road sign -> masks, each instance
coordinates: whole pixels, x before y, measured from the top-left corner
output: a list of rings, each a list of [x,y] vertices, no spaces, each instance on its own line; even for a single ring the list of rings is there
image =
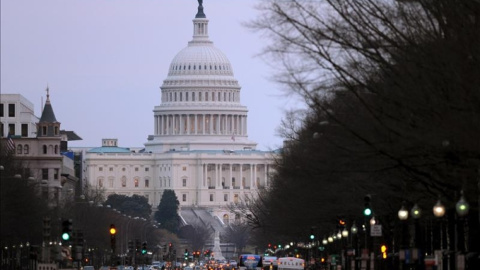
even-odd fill
[[[382,225],[371,225],[371,230],[370,235],[373,236],[377,237],[382,236]]]

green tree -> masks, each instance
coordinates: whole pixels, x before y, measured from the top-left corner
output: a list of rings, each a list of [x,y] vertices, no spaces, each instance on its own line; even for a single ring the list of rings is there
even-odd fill
[[[152,213],[151,206],[146,197],[135,194],[131,196],[122,195],[118,194],[113,194],[108,196],[107,200],[105,201],[104,205],[110,205],[111,207],[116,209],[127,215],[134,217],[139,217],[147,219],[150,219],[151,211]]]
[[[36,245],[41,244],[43,237],[43,218],[47,216],[51,217],[52,223],[54,223],[53,213],[48,207],[47,200],[41,197],[41,188],[40,183],[28,179],[31,175],[29,174],[30,170],[26,168],[21,160],[15,159],[13,155],[3,149],[0,152],[0,164],[2,168],[0,171],[0,236],[1,242],[7,245],[16,245],[23,243],[29,242]]]
[[[178,213],[179,207],[179,202],[174,191],[168,189],[164,191],[156,212],[155,213],[155,220],[159,223],[161,227],[175,234],[179,229],[180,222],[180,218]]]

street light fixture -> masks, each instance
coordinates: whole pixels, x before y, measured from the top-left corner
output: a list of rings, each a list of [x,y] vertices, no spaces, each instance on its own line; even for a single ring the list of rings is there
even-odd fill
[[[413,208],[411,210],[411,214],[414,219],[419,219],[421,216],[421,210],[419,206],[417,205],[419,204],[415,204]]]
[[[433,214],[437,217],[439,218],[444,216],[445,212],[445,207],[439,199],[435,205],[434,204],[433,210]]]
[[[344,229],[341,234],[343,235],[341,236],[345,238],[348,237],[349,233],[347,229],[345,227]]]
[[[456,209],[458,216],[462,217],[468,214],[469,209],[469,205],[466,201],[463,194],[463,190],[461,190],[461,195],[460,199],[457,203],[456,205]]]
[[[403,221],[408,219],[409,212],[408,211],[405,206],[406,204],[406,202],[403,202],[402,205],[401,209],[398,211],[398,215],[399,219]]]
[[[356,234],[358,231],[358,229],[355,223],[353,223],[351,228],[351,232],[352,234]]]

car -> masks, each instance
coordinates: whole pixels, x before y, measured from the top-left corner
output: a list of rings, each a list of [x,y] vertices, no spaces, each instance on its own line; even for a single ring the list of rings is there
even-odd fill
[[[237,262],[234,260],[230,260],[229,262],[230,266],[236,268],[237,266]]]
[[[84,265],[83,270],[95,270],[94,267],[95,266],[85,266]]]

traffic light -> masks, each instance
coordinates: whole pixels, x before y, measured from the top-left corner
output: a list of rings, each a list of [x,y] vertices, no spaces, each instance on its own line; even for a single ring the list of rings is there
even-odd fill
[[[71,219],[67,219],[62,222],[62,234],[61,236],[62,240],[66,241],[70,241],[70,240],[72,237],[72,221]]]
[[[138,252],[139,252],[141,247],[140,242],[140,240],[139,239],[135,239],[135,251]]]
[[[346,221],[344,217],[339,217],[338,219],[338,223],[337,225],[339,229],[344,229],[346,225]]]
[[[109,232],[111,236],[111,247],[112,251],[115,251],[116,243],[116,235],[117,231],[115,226],[116,225],[112,224],[110,226]]]
[[[116,228],[114,224],[112,224],[110,225],[110,229],[109,231],[110,235],[114,236],[117,232]]]
[[[382,254],[382,258],[385,259],[387,258],[387,246],[385,245],[381,245],[380,249]]]
[[[186,261],[187,259],[188,261],[188,249],[185,249],[184,256]]]
[[[75,240],[75,244],[78,246],[83,247],[84,245],[84,235],[82,230],[75,230],[75,234],[74,232],[75,238],[74,236]]]
[[[370,204],[371,200],[371,195],[367,194],[364,198],[364,210],[363,212],[364,216],[371,216],[372,212]]]
[[[49,242],[51,234],[51,226],[50,221],[51,221],[50,217],[46,216],[43,219],[43,237],[45,242]]]
[[[142,255],[145,255],[147,252],[147,242],[143,242],[142,245],[142,250],[141,251]]]
[[[128,242],[128,250],[129,252],[133,252],[134,251],[134,247],[133,242],[134,241],[130,240]]]

